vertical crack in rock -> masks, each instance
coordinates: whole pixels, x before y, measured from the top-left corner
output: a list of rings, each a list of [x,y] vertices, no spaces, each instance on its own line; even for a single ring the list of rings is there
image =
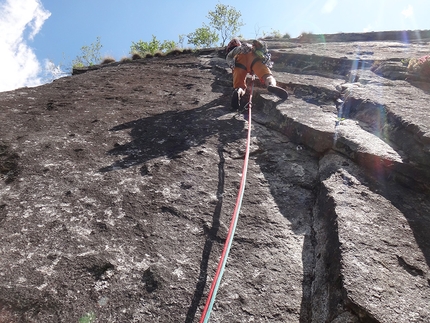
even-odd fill
[[[283,264],[289,284],[301,289],[300,302],[300,310],[298,317],[300,322],[310,322],[312,315],[311,299],[312,293],[312,283],[314,275],[314,250],[315,243],[312,225],[312,209],[315,203],[315,188],[317,184],[317,154],[309,149],[305,149],[294,144],[287,137],[272,130],[255,124],[254,130],[258,143],[256,161],[264,175],[273,198],[280,212],[290,224],[290,228],[285,232],[289,238],[300,237],[302,243],[298,246],[292,244],[285,250],[288,255],[299,247],[301,254],[301,267],[300,288],[295,280],[297,274],[291,269],[288,263]],[[254,118],[260,121],[258,111]],[[283,261],[289,261],[286,256]]]
[[[328,196],[328,192],[321,186],[318,193],[317,204],[313,216],[313,229],[315,233],[316,246],[314,251],[315,255],[315,276],[312,287],[312,322],[325,322],[333,320],[338,314],[337,309],[339,305],[343,308],[343,302],[341,293],[340,258],[340,246],[337,235],[337,228],[334,210],[335,206],[333,199]]]

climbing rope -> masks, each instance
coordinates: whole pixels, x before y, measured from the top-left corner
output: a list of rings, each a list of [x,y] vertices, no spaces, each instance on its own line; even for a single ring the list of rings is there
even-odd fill
[[[251,112],[255,75],[252,75],[252,79],[251,92],[249,100],[245,107],[248,107],[248,126],[247,141],[244,161],[242,169],[242,177],[234,211],[232,217],[232,219],[222,254],[213,280],[209,292],[208,297],[199,323],[207,323],[209,319],[216,296],[224,271],[228,256],[232,243],[237,224],[239,214],[242,203],[246,180],[249,157],[249,153],[251,134]]]

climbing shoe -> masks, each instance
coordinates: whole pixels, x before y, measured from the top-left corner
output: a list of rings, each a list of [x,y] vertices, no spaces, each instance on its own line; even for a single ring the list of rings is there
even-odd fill
[[[273,94],[277,96],[283,100],[289,99],[288,98],[288,94],[286,90],[280,87],[276,86],[269,85],[268,87],[268,91]]]
[[[233,92],[231,100],[231,106],[232,110],[238,110],[240,109],[241,101],[241,95],[243,90],[239,89],[235,89]]]

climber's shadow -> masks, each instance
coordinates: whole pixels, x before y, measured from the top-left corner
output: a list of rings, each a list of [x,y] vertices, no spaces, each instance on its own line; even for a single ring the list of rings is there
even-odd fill
[[[124,144],[116,144],[114,148],[108,151],[108,155],[123,156],[123,157],[111,165],[101,168],[100,171],[105,172],[132,167],[145,164],[148,160],[163,156],[170,159],[178,158],[182,152],[186,151],[192,147],[198,146],[204,143],[208,137],[219,133],[223,128],[230,129],[237,129],[232,134],[229,140],[233,141],[243,137],[243,133],[239,130],[243,128],[243,121],[233,118],[227,118],[223,120],[216,120],[221,116],[229,112],[222,97],[197,108],[183,111],[169,111],[153,116],[136,120],[115,126],[109,130],[115,132],[122,131],[130,129],[131,140]],[[141,168],[142,175],[145,175],[146,166]]]
[[[111,155],[124,157],[109,166],[99,169],[102,173],[142,165],[141,170],[143,176],[147,170],[146,162],[152,159],[163,156],[170,159],[178,158],[184,152],[193,147],[203,144],[210,136],[218,135],[218,153],[219,157],[218,172],[218,188],[216,193],[218,198],[212,217],[212,224],[206,233],[207,237],[204,246],[200,266],[200,272],[191,303],[188,310],[186,322],[193,322],[206,285],[209,261],[213,246],[217,240],[217,236],[220,225],[220,219],[223,202],[224,184],[225,180],[224,171],[224,149],[229,143],[246,137],[244,130],[244,121],[235,117],[218,118],[232,111],[225,107],[229,102],[223,97],[195,109],[183,111],[168,111],[158,115],[129,122],[114,127],[109,130],[115,132],[130,129],[131,140],[125,144],[119,144],[107,153]]]
[[[219,157],[218,172],[218,186],[216,194],[218,198],[212,217],[212,223],[206,232],[206,238],[201,258],[199,278],[196,284],[192,300],[187,313],[186,322],[193,322],[207,282],[207,274],[209,261],[213,246],[217,242],[217,238],[223,201],[224,185],[225,181],[224,168],[225,161],[224,157],[225,147],[231,142],[241,139],[246,138],[245,125],[244,121],[232,115],[230,117],[225,115],[232,112],[230,108],[230,96],[223,95],[207,104],[192,109],[179,111],[167,111],[157,115],[132,121],[118,125],[110,129],[111,132],[129,131],[130,141],[124,144],[117,144],[107,154],[121,157],[111,165],[101,168],[99,172],[107,172],[140,166],[141,175],[146,175],[148,170],[146,163],[150,160],[164,156],[169,159],[181,158],[181,154],[192,148],[203,144],[212,136],[218,136],[218,145],[217,149]],[[222,80],[226,78],[225,72],[221,69],[218,73],[218,82],[212,83],[212,92],[226,93],[226,87]]]
[[[387,181],[381,181],[378,183],[374,183],[374,188],[372,189],[391,202],[393,206],[397,208],[403,215],[407,221],[413,233],[415,241],[422,252],[428,267],[430,267],[430,242],[428,238],[430,235],[430,219],[428,210],[430,205],[428,193],[415,189],[408,188],[398,184],[398,183]],[[400,262],[401,256],[396,256],[399,260],[399,264],[412,274],[414,276],[418,275],[425,276],[425,274],[422,270]],[[427,281],[430,285],[430,280]]]

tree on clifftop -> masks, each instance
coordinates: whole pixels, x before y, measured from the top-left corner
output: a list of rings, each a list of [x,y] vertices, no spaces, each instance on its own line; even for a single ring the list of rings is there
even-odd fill
[[[99,64],[102,58],[100,53],[100,49],[104,46],[102,46],[100,41],[100,37],[97,37],[96,42],[95,42],[88,46],[86,45],[81,47],[81,56],[77,56],[75,60],[72,61],[73,68],[74,67],[79,67],[90,66],[94,65]]]
[[[210,47],[219,40],[217,33],[212,30],[208,27],[208,26],[204,25],[202,26],[204,27],[198,28],[194,32],[187,35],[188,41],[188,43],[193,45],[197,47],[197,48],[202,47]]]
[[[227,40],[234,36],[239,31],[240,27],[244,25],[240,19],[241,17],[241,13],[231,6],[222,4],[217,4],[215,10],[208,12],[209,26],[203,23],[203,27],[196,29],[194,32],[187,35],[188,43],[198,47],[204,46],[209,47],[221,39],[221,43],[220,46],[225,46]]]
[[[167,52],[172,50],[176,47],[176,43],[173,41],[166,41],[166,40],[162,42],[157,39],[155,35],[152,35],[152,40],[148,42],[143,42],[145,41],[140,40],[137,42],[132,42],[132,44],[130,48],[130,54],[137,53],[143,56],[147,54],[151,54],[154,55],[157,51],[163,52]]]
[[[232,6],[219,3],[216,7],[214,11],[209,11],[207,18],[211,21],[208,23],[216,30],[219,32],[221,39],[221,47],[225,46],[227,40],[237,33],[240,29],[244,25],[241,19],[241,13]]]

